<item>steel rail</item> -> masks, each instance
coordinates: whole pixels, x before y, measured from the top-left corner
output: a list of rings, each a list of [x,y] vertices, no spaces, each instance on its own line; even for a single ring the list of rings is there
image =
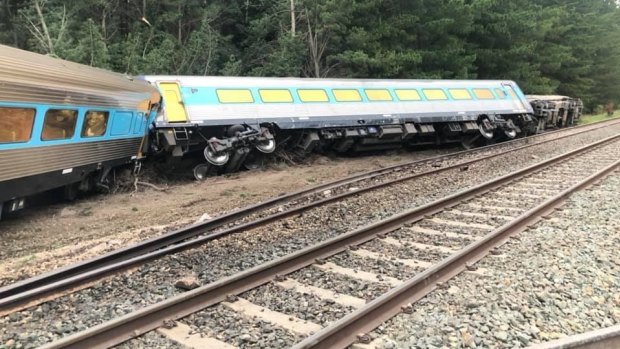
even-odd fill
[[[348,191],[312,202],[226,229],[189,240],[203,230],[209,230],[201,225],[195,225],[145,241],[150,246],[139,249],[144,243],[134,245],[114,251],[106,255],[68,266],[18,282],[0,289],[0,316],[21,307],[36,305],[37,301],[60,293],[101,279],[112,274],[137,266],[166,255],[180,252],[226,236],[256,228],[303,212],[316,207],[391,185],[452,170],[505,155],[520,150],[557,140],[553,139],[539,143],[527,144],[483,157],[447,166],[405,176],[388,181],[375,184],[352,191]],[[173,240],[170,240],[170,234],[174,234]],[[180,235],[184,235],[185,239],[180,239]],[[157,243],[160,238],[164,240]]]
[[[496,147],[505,147],[520,142],[528,143],[535,139],[557,133],[583,128],[583,130],[537,143],[533,143],[501,152],[497,156],[510,152],[563,139],[620,123],[620,120],[609,120],[592,124],[577,126],[566,129],[561,129],[528,137],[497,144],[395,165],[381,169],[369,171],[341,179],[318,185],[274,198],[230,212],[205,222],[184,227],[110,252],[88,260],[56,269],[0,288],[0,312],[7,307],[5,299],[34,289],[48,286],[78,275],[143,256],[151,252],[159,250],[203,234],[250,215],[259,211],[315,194],[322,191],[395,172],[412,166],[443,161],[465,155],[484,151]],[[331,201],[377,188],[379,185],[346,193],[346,195],[334,196]],[[259,219],[254,226],[261,225],[286,216],[277,214],[272,216],[272,220],[263,221]],[[289,216],[301,211],[298,209],[287,211]],[[468,164],[462,163],[443,169],[446,170]],[[223,236],[223,234],[218,234],[206,240],[207,241]],[[228,229],[227,234],[240,231],[239,229]],[[246,225],[240,225],[245,229],[251,229]],[[312,208],[303,205],[303,209]],[[383,185],[388,185],[394,182],[388,182]]]
[[[41,347],[46,349],[69,348],[108,348],[162,326],[170,320],[176,320],[223,301],[232,295],[236,295],[274,280],[277,276],[291,273],[324,259],[344,251],[351,246],[358,245],[395,230],[405,225],[421,220],[426,216],[436,213],[523,177],[549,167],[586,152],[592,151],[620,139],[620,135],[616,135],[495,179],[451,195],[444,198],[341,235],[274,260],[176,296],[58,340]],[[354,337],[358,332],[353,332]]]
[[[358,341],[358,334],[364,334],[376,328],[386,321],[404,311],[408,311],[414,303],[436,289],[438,285],[452,278],[486,256],[490,251],[506,242],[511,236],[523,231],[563,204],[568,198],[573,193],[587,187],[618,169],[620,165],[620,159],[597,173],[589,177],[525,213],[458,252],[420,274],[387,292],[383,295],[321,330],[294,346],[293,349],[344,348]]]
[[[528,349],[615,349],[620,348],[620,325],[617,325],[576,335],[549,342],[534,345],[527,348]]]

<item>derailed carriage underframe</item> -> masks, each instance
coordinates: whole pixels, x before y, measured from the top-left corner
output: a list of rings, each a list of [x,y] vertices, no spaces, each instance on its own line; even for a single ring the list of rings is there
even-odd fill
[[[224,167],[225,172],[237,171],[248,155],[255,149],[261,153],[272,153],[278,145],[281,149],[306,154],[316,151],[332,150],[338,152],[358,152],[399,148],[405,146],[429,144],[436,145],[450,143],[471,143],[478,139],[492,141],[510,139],[535,132],[536,120],[528,114],[500,115],[492,114],[483,114],[467,117],[446,117],[431,119],[420,117],[416,121],[378,120],[357,119],[357,125],[330,125],[326,123],[282,123],[277,120],[268,120],[260,124],[237,123],[230,125],[215,125],[207,126],[195,124],[177,125],[173,127],[159,127],[154,130],[155,146],[178,157],[194,153],[205,158],[211,165]]]

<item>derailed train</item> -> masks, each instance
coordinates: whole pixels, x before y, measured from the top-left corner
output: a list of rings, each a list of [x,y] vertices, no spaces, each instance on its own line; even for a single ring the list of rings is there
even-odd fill
[[[215,165],[221,172],[236,171],[239,167],[255,162],[256,154],[271,153],[281,146],[304,153],[327,148],[342,152],[389,148],[404,145],[456,142],[469,146],[482,139],[491,140],[509,139],[535,132],[540,125],[529,102],[515,82],[484,80],[369,80],[157,76],[131,77],[0,45],[0,210],[14,211],[24,207],[26,196],[61,187],[69,199],[78,192],[107,187],[113,169],[122,165],[133,165],[137,170],[144,157],[172,159],[195,158],[194,176],[200,180]]]

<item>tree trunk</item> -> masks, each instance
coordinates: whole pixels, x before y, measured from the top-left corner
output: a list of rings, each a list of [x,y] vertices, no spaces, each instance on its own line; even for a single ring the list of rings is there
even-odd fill
[[[291,33],[292,37],[295,37],[296,33],[296,25],[295,6],[295,0],[290,0],[291,14]]]

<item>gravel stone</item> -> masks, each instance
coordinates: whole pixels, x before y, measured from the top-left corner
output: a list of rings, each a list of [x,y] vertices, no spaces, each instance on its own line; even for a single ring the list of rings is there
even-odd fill
[[[617,247],[620,242],[620,202],[616,199],[620,185],[620,174],[616,174],[603,181],[601,186],[574,194],[560,212],[556,211],[549,220],[544,220],[501,247],[502,257],[488,256],[476,265],[488,270],[487,275],[480,276],[464,273],[449,281],[447,289],[436,290],[416,304],[412,315],[401,314],[380,327],[372,336],[386,335],[400,347],[441,347],[452,348],[473,347],[498,348],[519,348],[620,323],[620,258],[617,253]],[[469,343],[463,335],[464,327],[474,341]]]
[[[18,313],[18,317],[0,317],[0,344],[14,339],[16,344],[37,346],[136,310],[178,294],[183,291],[173,285],[178,279],[189,273],[196,274],[200,284],[206,284],[351,230],[387,217],[404,210],[422,205],[452,193],[587,144],[617,132],[618,127],[610,127],[598,131],[576,137],[538,146],[504,155],[482,163],[470,164],[467,171],[452,170],[431,176],[408,181],[382,189],[361,194],[308,211],[303,214],[256,229],[224,238],[172,256],[167,256],[142,266],[132,271],[111,277],[90,288],[79,291],[44,304],[45,308],[33,307]],[[300,281],[367,299],[371,299],[386,291],[387,285],[366,283],[340,276],[328,275],[318,270],[306,271],[301,274]],[[422,251],[411,247],[397,248],[374,242],[367,245],[380,244],[374,252],[384,252],[399,258],[410,258],[437,262],[448,255],[429,251]],[[399,176],[428,169],[429,165],[393,174]],[[495,204],[502,206],[514,207],[517,202],[504,200]],[[73,328],[59,328],[53,325],[59,320]],[[465,230],[455,227],[449,231],[460,233]],[[258,216],[254,216],[230,225],[234,226]],[[372,179],[368,183],[379,183],[382,179]],[[550,336],[561,331],[548,331]],[[534,159],[530,156],[534,153],[540,158]],[[304,278],[302,274],[311,274],[310,278]],[[357,188],[364,183],[355,183]],[[445,162],[436,165],[445,166]]]
[[[312,295],[299,293],[291,290],[285,290],[273,284],[270,284],[242,294],[241,297],[255,304],[308,321],[325,326],[334,321],[355,310],[350,307],[345,307],[335,303],[333,300],[325,300]]]
[[[356,297],[367,300],[371,300],[388,291],[391,286],[384,284],[367,282],[352,278],[342,275],[330,273],[314,268],[306,268],[306,269],[292,273],[289,277],[305,284],[326,289],[331,291]]]
[[[191,315],[182,321],[189,325],[195,333],[217,339],[240,348],[282,348],[289,347],[300,339],[291,334],[287,331],[269,323],[259,320],[250,320],[220,305],[217,305]]]

